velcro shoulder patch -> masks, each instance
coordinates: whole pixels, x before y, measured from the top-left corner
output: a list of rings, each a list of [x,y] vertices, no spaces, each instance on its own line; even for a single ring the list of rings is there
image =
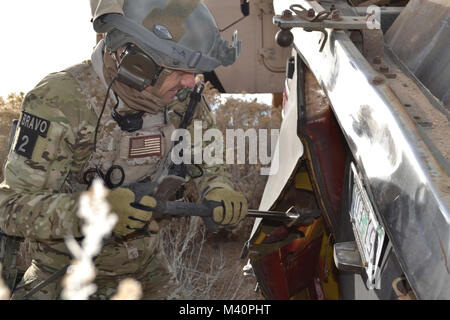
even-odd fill
[[[23,111],[19,124],[19,136],[18,136],[14,151],[18,154],[23,156],[31,160],[38,136],[46,138],[49,130],[50,125],[50,121],[44,119],[28,113]]]
[[[152,136],[141,136],[130,138],[129,151],[128,158],[139,158],[153,156],[162,156],[162,144],[161,135],[154,135]]]

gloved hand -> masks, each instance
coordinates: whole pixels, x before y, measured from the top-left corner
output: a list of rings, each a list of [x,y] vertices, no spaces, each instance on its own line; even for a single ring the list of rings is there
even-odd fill
[[[221,226],[236,225],[246,216],[247,212],[247,201],[245,197],[239,192],[233,190],[222,188],[218,188],[210,191],[203,197],[207,200],[216,201],[223,204],[214,208],[213,213],[212,219],[216,224]]]
[[[152,216],[151,212],[134,208],[130,204],[135,202],[135,195],[132,190],[124,187],[120,187],[113,190],[108,194],[107,199],[111,207],[111,211],[118,215],[118,221],[113,230],[116,235],[125,236],[133,232],[137,229],[142,229]],[[150,208],[155,208],[157,203],[155,198],[151,196],[144,196],[139,202],[139,204],[146,206]]]

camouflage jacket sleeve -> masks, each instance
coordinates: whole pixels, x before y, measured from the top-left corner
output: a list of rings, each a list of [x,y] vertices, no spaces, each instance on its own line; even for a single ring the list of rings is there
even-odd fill
[[[218,156],[222,159],[222,163],[214,164],[208,163],[203,156],[210,151],[211,146],[211,141],[203,141],[201,137],[207,130],[217,130],[217,134],[223,134],[216,127],[215,117],[204,97],[203,96],[198,105],[192,122],[187,128],[191,138],[191,144],[194,149],[195,145],[195,138],[197,133],[197,140],[202,141],[202,163],[195,165],[195,159],[191,159],[191,164],[188,165],[188,170],[195,178],[189,182],[194,185],[200,198],[203,198],[206,193],[215,188],[220,188],[235,189],[231,178],[230,167],[224,163],[223,154]],[[178,127],[187,105],[184,103],[177,106],[174,109],[176,115],[174,125]],[[197,131],[195,129],[195,125],[197,121]],[[200,126],[201,122],[201,130],[198,129]]]
[[[76,214],[79,194],[65,193],[61,191],[69,172],[79,170],[89,155],[87,146],[92,146],[91,140],[93,129],[90,125],[92,115],[75,79],[64,72],[50,74],[26,95],[22,108],[22,113],[4,170],[4,180],[0,187],[0,227],[6,234],[35,239],[46,240],[61,239],[70,234],[76,237],[81,237],[79,222]]]

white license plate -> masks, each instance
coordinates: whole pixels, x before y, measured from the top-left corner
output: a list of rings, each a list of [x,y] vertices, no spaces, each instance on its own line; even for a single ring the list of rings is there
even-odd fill
[[[366,191],[355,167],[352,162],[351,167],[353,174],[353,181],[352,200],[350,210],[350,214],[352,225],[356,240],[361,256],[362,261],[368,278],[367,285],[369,289],[378,288],[379,266],[385,235],[385,231],[378,221]]]

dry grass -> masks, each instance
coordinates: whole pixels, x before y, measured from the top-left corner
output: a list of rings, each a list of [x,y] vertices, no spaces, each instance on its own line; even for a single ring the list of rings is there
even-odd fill
[[[244,236],[240,240],[230,241],[223,237],[219,240],[220,236],[212,236],[205,228],[200,217],[189,217],[191,218],[174,219],[171,224],[162,229],[162,241],[163,249],[168,259],[171,268],[180,284],[179,288],[172,295],[190,300],[250,300],[263,299],[260,295],[253,290],[256,284],[255,278],[244,277],[242,269],[246,261],[239,259],[240,248],[244,242]]]
[[[102,248],[104,239],[110,236],[113,229],[118,220],[117,215],[110,212],[110,207],[106,199],[109,190],[103,186],[103,181],[97,177],[88,191],[82,193],[79,200],[79,209],[77,213],[78,217],[84,222],[81,231],[84,237],[80,244],[71,236],[66,236],[66,245],[74,258],[63,280],[63,286],[62,297],[67,300],[86,300],[97,290],[96,286],[93,282],[96,276],[96,269],[93,261],[100,252]]]

